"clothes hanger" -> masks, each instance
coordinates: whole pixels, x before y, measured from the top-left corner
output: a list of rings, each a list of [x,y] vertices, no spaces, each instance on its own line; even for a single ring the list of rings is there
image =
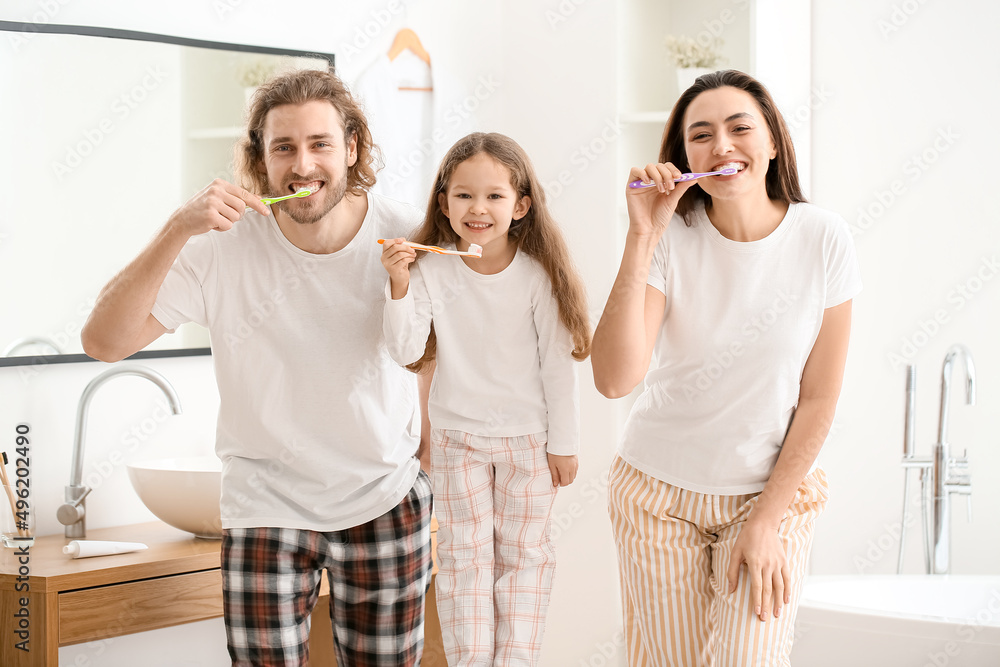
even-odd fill
[[[409,50],[429,66],[431,65],[430,55],[423,46],[419,38],[414,31],[408,28],[404,28],[397,33],[388,52],[388,57],[391,62],[405,50]],[[422,91],[433,91],[432,87],[414,87],[400,86],[399,90]]]

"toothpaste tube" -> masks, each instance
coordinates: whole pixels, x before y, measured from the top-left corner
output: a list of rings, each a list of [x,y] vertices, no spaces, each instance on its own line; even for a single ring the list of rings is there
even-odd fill
[[[81,558],[128,553],[146,550],[148,546],[142,543],[90,540],[73,540],[67,545],[63,547],[63,553],[75,558]]]

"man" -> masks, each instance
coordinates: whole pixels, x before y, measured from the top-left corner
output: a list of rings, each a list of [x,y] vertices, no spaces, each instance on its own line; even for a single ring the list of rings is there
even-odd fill
[[[218,179],[177,210],[141,254],[104,288],[81,336],[88,355],[106,361],[121,360],[184,322],[195,321],[210,329],[220,400],[216,451],[224,463],[222,490],[224,607],[229,649],[234,665],[305,665],[308,659],[309,616],[317,600],[323,569],[329,573],[335,644],[340,666],[417,664],[423,643],[423,601],[430,575],[430,485],[417,460],[419,425],[413,376],[389,360],[383,340],[381,318],[386,278],[376,239],[406,236],[422,217],[414,208],[367,192],[375,182],[372,140],[364,115],[342,83],[332,73],[307,70],[278,77],[260,88],[250,109],[247,133],[237,150],[237,175],[248,189],[278,197],[308,187],[314,194],[266,207],[248,190]]]

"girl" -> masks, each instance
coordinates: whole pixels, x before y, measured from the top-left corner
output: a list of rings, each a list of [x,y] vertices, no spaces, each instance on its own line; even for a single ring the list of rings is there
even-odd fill
[[[527,156],[516,143],[504,135],[476,133],[461,139],[446,155],[437,174],[425,221],[413,241],[467,251],[472,243],[482,247],[482,258],[427,254],[415,263],[416,253],[400,239],[387,241],[381,259],[390,277],[384,317],[385,337],[391,358],[417,372],[435,372],[429,395],[432,477],[439,523],[437,598],[445,649],[449,665],[535,665],[538,659],[555,563],[549,536],[549,518],[557,488],[572,483],[577,471],[579,404],[575,363],[589,355],[590,335],[584,291],[559,230],[546,208],[544,195]]]
[[[814,521],[828,499],[825,474],[813,464],[831,426],[846,362],[852,298],[861,290],[859,271],[847,223],[836,215],[805,203],[799,189],[794,152],[784,121],[766,88],[749,76],[732,70],[704,75],[678,99],[665,130],[658,163],[631,170],[630,177],[654,184],[650,188],[626,188],[629,228],[621,269],[594,337],[592,361],[597,388],[609,398],[627,395],[645,375],[645,386],[630,415],[609,479],[609,503],[619,559],[629,665],[788,665],[796,606],[810,547]],[[734,165],[737,173],[674,184],[682,172],[710,172]]]

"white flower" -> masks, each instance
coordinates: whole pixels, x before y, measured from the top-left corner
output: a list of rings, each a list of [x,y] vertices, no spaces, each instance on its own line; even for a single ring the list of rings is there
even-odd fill
[[[717,38],[707,45],[700,44],[690,37],[667,35],[666,44],[668,55],[679,68],[713,68],[725,61],[720,52],[722,40]]]
[[[262,84],[271,78],[279,70],[279,64],[273,56],[262,57],[241,63],[237,69],[237,79],[242,86],[247,87],[256,87]]]

